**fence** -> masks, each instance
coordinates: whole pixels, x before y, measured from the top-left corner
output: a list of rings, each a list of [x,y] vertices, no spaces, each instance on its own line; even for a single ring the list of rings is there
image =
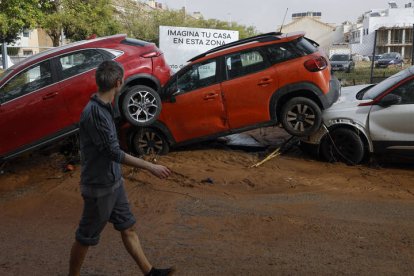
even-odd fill
[[[349,44],[349,49],[352,56],[353,66],[351,70],[333,70],[334,75],[341,81],[342,86],[372,83],[377,83],[414,64],[413,59],[414,58],[413,51],[414,47],[413,34],[414,27],[406,27],[404,28],[382,28],[369,35],[367,34],[362,38],[358,37],[358,41]]]

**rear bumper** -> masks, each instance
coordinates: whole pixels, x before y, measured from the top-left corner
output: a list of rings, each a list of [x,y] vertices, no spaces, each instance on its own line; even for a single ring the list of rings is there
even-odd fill
[[[326,109],[330,107],[333,103],[337,101],[340,95],[341,91],[341,86],[339,81],[336,77],[332,75],[331,77],[330,84],[330,88],[329,92],[321,96],[320,95],[320,100],[324,109]]]

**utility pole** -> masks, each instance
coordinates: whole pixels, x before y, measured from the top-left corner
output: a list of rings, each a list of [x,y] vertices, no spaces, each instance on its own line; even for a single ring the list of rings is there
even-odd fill
[[[372,85],[373,81],[373,74],[375,59],[376,48],[377,40],[377,36],[378,30],[375,30],[374,41],[372,56],[370,76],[370,82]]]
[[[411,40],[412,44],[411,59],[411,65],[414,65],[414,25],[413,23],[412,32],[411,38],[412,42]],[[413,2],[411,6],[411,7],[413,10],[414,13],[414,0],[411,2]]]
[[[2,65],[4,70],[6,70],[8,67],[7,50],[7,45],[5,41],[3,41],[2,46]]]

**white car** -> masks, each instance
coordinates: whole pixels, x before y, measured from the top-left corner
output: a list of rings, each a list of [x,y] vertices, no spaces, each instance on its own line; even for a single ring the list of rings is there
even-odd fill
[[[311,149],[322,157],[330,161],[341,161],[351,164],[358,164],[370,153],[388,154],[393,153],[414,156],[414,65],[394,75],[375,85],[361,85],[342,88],[342,95],[337,102],[323,112],[323,124],[317,133],[302,140],[301,144],[304,148]]]

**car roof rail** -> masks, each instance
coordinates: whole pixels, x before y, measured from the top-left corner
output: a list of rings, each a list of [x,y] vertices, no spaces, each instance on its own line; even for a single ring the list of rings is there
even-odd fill
[[[266,42],[274,40],[279,40],[280,38],[274,36],[278,36],[282,34],[281,32],[268,32],[270,33],[266,33],[255,36],[242,39],[219,46],[209,50],[188,60],[188,62],[191,62],[198,59],[203,57],[211,53],[219,51],[224,49],[251,42],[256,41],[262,42]]]

